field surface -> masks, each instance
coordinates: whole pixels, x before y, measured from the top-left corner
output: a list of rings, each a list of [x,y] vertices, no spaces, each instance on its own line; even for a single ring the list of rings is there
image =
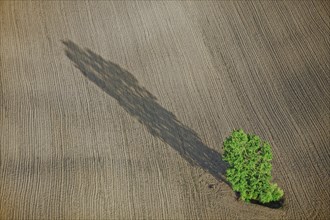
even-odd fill
[[[330,91],[330,1],[234,1],[141,1],[135,2],[109,1],[0,1],[0,219],[327,219],[330,215]],[[273,145],[273,179],[285,192],[285,206],[278,210],[238,201],[224,178],[226,165],[221,158],[223,141],[235,128],[243,128],[246,132],[258,134]]]

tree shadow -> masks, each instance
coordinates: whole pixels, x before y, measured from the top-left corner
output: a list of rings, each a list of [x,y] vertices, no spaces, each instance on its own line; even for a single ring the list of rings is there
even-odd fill
[[[187,161],[192,165],[200,167],[214,176],[217,180],[222,181],[228,184],[224,177],[225,171],[228,165],[222,159],[221,155],[216,151],[206,146],[194,131],[183,124],[179,121],[174,114],[164,108],[159,104],[154,96],[138,83],[137,79],[129,72],[111,61],[107,61],[90,50],[81,48],[73,42],[69,41],[62,41],[66,47],[65,51],[67,56],[81,72],[84,76],[94,83],[110,96],[117,100],[119,104],[127,112],[145,126],[152,135],[159,138],[170,146],[175,150]]]

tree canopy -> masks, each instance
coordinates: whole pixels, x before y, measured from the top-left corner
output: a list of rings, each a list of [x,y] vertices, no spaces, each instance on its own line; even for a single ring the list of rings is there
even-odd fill
[[[243,201],[250,202],[252,199],[264,203],[278,201],[282,198],[284,194],[283,190],[279,188],[277,184],[271,182],[272,178],[271,173],[272,166],[271,164],[272,156],[271,147],[268,142],[261,140],[259,136],[252,134],[247,134],[241,129],[237,130],[234,130],[231,135],[224,142],[224,160],[229,163],[229,167],[226,172],[226,178],[231,183],[233,190],[240,193],[240,197]]]

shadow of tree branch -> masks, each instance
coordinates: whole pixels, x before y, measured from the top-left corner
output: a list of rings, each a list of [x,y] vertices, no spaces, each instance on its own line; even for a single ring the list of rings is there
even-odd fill
[[[67,56],[81,72],[87,78],[94,83],[110,96],[117,100],[119,104],[127,112],[145,126],[152,135],[159,138],[170,146],[175,150],[187,161],[192,165],[197,166],[212,174],[215,178],[228,184],[224,177],[225,172],[227,165],[222,159],[221,155],[216,151],[206,146],[194,131],[181,123],[174,114],[164,108],[159,104],[154,96],[138,83],[137,79],[130,73],[113,62],[105,60],[100,56],[88,49],[83,49],[71,41],[62,41],[66,47],[65,51]]]

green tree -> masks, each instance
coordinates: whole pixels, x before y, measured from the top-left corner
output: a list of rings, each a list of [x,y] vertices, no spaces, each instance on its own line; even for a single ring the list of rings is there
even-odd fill
[[[251,200],[255,200],[262,203],[266,203],[274,201],[278,201],[282,198],[284,194],[283,190],[278,187],[277,184],[271,183],[272,178],[271,174],[272,164],[271,166],[272,155],[270,143],[261,140],[259,136],[247,134],[241,129],[239,130],[234,130],[230,136],[224,141],[224,160],[229,163],[229,167],[226,172],[227,179],[231,184],[234,191],[239,192],[242,200],[248,202]]]

